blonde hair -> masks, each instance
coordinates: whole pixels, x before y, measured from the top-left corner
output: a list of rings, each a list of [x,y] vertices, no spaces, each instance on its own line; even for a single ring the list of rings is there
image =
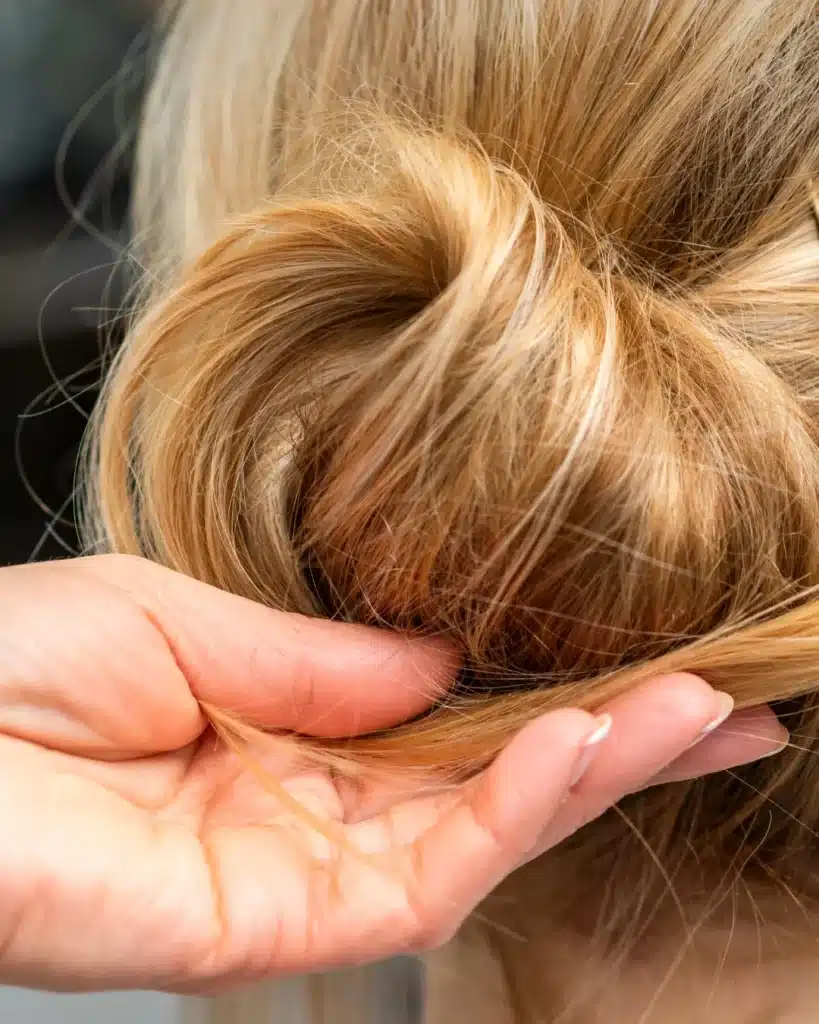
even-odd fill
[[[819,170],[819,30],[813,0],[248,0],[175,3],[144,119],[136,209],[138,257],[145,271],[145,298],[108,380],[95,423],[87,532],[92,546],[139,554],[274,607],[453,637],[467,666],[458,692],[427,718],[344,747],[345,758],[464,774],[491,759],[514,731],[550,706],[590,707],[660,671],[690,669],[734,695],[740,708],[776,701],[796,740],[785,756],[712,781],[643,794],[527,873],[534,889],[563,861],[584,872],[586,912],[530,906],[514,879],[494,909],[532,936],[565,920],[604,943],[635,941],[655,918],[646,909],[673,884],[701,909],[703,893],[765,883],[813,900],[811,839],[819,825],[814,761],[819,731],[819,243],[812,180]],[[495,939],[522,1022],[536,1018],[543,986]]]

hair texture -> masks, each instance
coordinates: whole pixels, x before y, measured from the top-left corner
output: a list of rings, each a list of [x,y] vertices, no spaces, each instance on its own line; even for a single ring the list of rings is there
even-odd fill
[[[332,753],[356,763],[465,775],[489,761],[516,730],[546,709],[567,704],[589,708],[659,672],[690,669],[734,696],[740,708],[774,702],[795,740],[786,755],[714,779],[642,793],[510,882],[492,904],[492,914],[532,942],[568,927],[614,962],[674,912],[685,936],[722,911],[753,922],[767,891],[808,909],[816,899],[814,841],[819,825],[819,245],[813,177],[819,173],[819,25],[811,0],[246,0],[195,0],[174,4],[144,119],[135,218],[145,294],[106,385],[94,427],[86,533],[93,548],[136,553],[271,607],[453,638],[467,666],[457,692],[432,714],[398,729],[347,744]],[[543,965],[498,931],[491,940],[513,998],[512,1020],[592,1020],[603,979],[567,996],[542,982]],[[550,884],[569,871],[584,879],[582,887]]]

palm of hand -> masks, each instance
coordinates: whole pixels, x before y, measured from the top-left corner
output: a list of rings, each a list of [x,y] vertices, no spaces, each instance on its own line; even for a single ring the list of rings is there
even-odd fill
[[[399,860],[409,871],[403,885],[393,869],[400,862],[391,856],[381,869],[336,849],[306,820],[263,786],[211,733],[180,752],[109,764],[37,747],[6,736],[0,740],[0,762],[10,765],[3,785],[6,822],[25,822],[24,843],[5,842],[0,871],[15,878],[19,905],[1,912],[2,938],[7,957],[36,962],[50,945],[49,961],[64,963],[73,988],[80,973],[93,986],[95,970],[103,970],[108,985],[118,969],[122,985],[137,983],[131,974],[150,975],[158,987],[181,990],[206,986],[214,979],[232,982],[284,972],[300,972],[389,952],[405,943],[409,950],[432,940],[424,909],[414,900],[411,856]],[[360,822],[360,801],[341,791],[331,777],[299,763],[295,755],[250,751],[248,756],[309,812],[330,825],[353,821],[344,831],[349,841],[368,853],[398,851],[448,811],[453,798],[408,801]],[[73,955],[77,934],[83,934],[82,964]],[[28,918],[25,907],[37,907],[37,921]]]
[[[371,959],[438,941],[457,925],[464,903],[498,860],[491,828],[478,822],[480,790],[424,799],[380,798],[387,811],[367,817],[372,792],[341,790],[334,779],[301,761],[292,748],[249,750],[246,756],[282,789],[271,791],[209,729],[163,633],[130,597],[95,578],[81,578],[73,596],[71,580],[60,579],[59,602],[40,586],[54,567],[35,567],[39,632],[50,617],[53,629],[47,674],[41,673],[26,641],[19,580],[6,611],[5,669],[20,678],[20,701],[0,700],[0,874],[15,897],[0,904],[0,947],[7,971],[21,984],[41,984],[40,965],[48,965],[48,985],[55,987],[53,964],[60,964],[67,988],[141,985],[180,990]],[[450,843],[465,840],[483,866],[478,877],[452,887],[443,863]],[[359,858],[332,846],[299,811],[300,807],[345,835],[344,842],[364,851]],[[80,609],[66,627],[66,607]],[[385,855],[375,868],[365,854]]]

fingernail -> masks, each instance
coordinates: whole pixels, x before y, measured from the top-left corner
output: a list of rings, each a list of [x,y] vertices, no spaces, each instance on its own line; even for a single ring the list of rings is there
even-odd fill
[[[790,739],[784,740],[775,747],[768,751],[758,756],[756,760],[763,760],[777,755],[781,753],[790,746]]]
[[[570,788],[577,785],[589,769],[602,743],[610,733],[613,722],[611,715],[603,714],[596,719],[595,727],[583,744],[570,782]]]
[[[699,738],[700,739],[712,733],[724,723],[734,710],[734,700],[729,694],[717,691],[719,709],[716,715],[701,731]]]

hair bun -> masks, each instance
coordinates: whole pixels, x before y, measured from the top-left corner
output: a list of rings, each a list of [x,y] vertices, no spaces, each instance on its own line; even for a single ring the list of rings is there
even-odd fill
[[[476,147],[432,134],[392,133],[374,154],[328,165],[321,196],[299,196],[258,209],[232,227],[136,332],[108,397],[109,429],[101,471],[121,480],[122,505],[141,494],[137,527],[110,502],[108,530],[124,548],[137,548],[200,578],[282,607],[455,632],[479,666],[567,679],[666,648],[675,627],[712,626],[751,551],[765,552],[770,590],[779,596],[819,553],[819,502],[800,482],[818,455],[786,386],[747,347],[689,300],[662,294],[622,273],[612,249],[564,222],[519,175],[492,162]]]

